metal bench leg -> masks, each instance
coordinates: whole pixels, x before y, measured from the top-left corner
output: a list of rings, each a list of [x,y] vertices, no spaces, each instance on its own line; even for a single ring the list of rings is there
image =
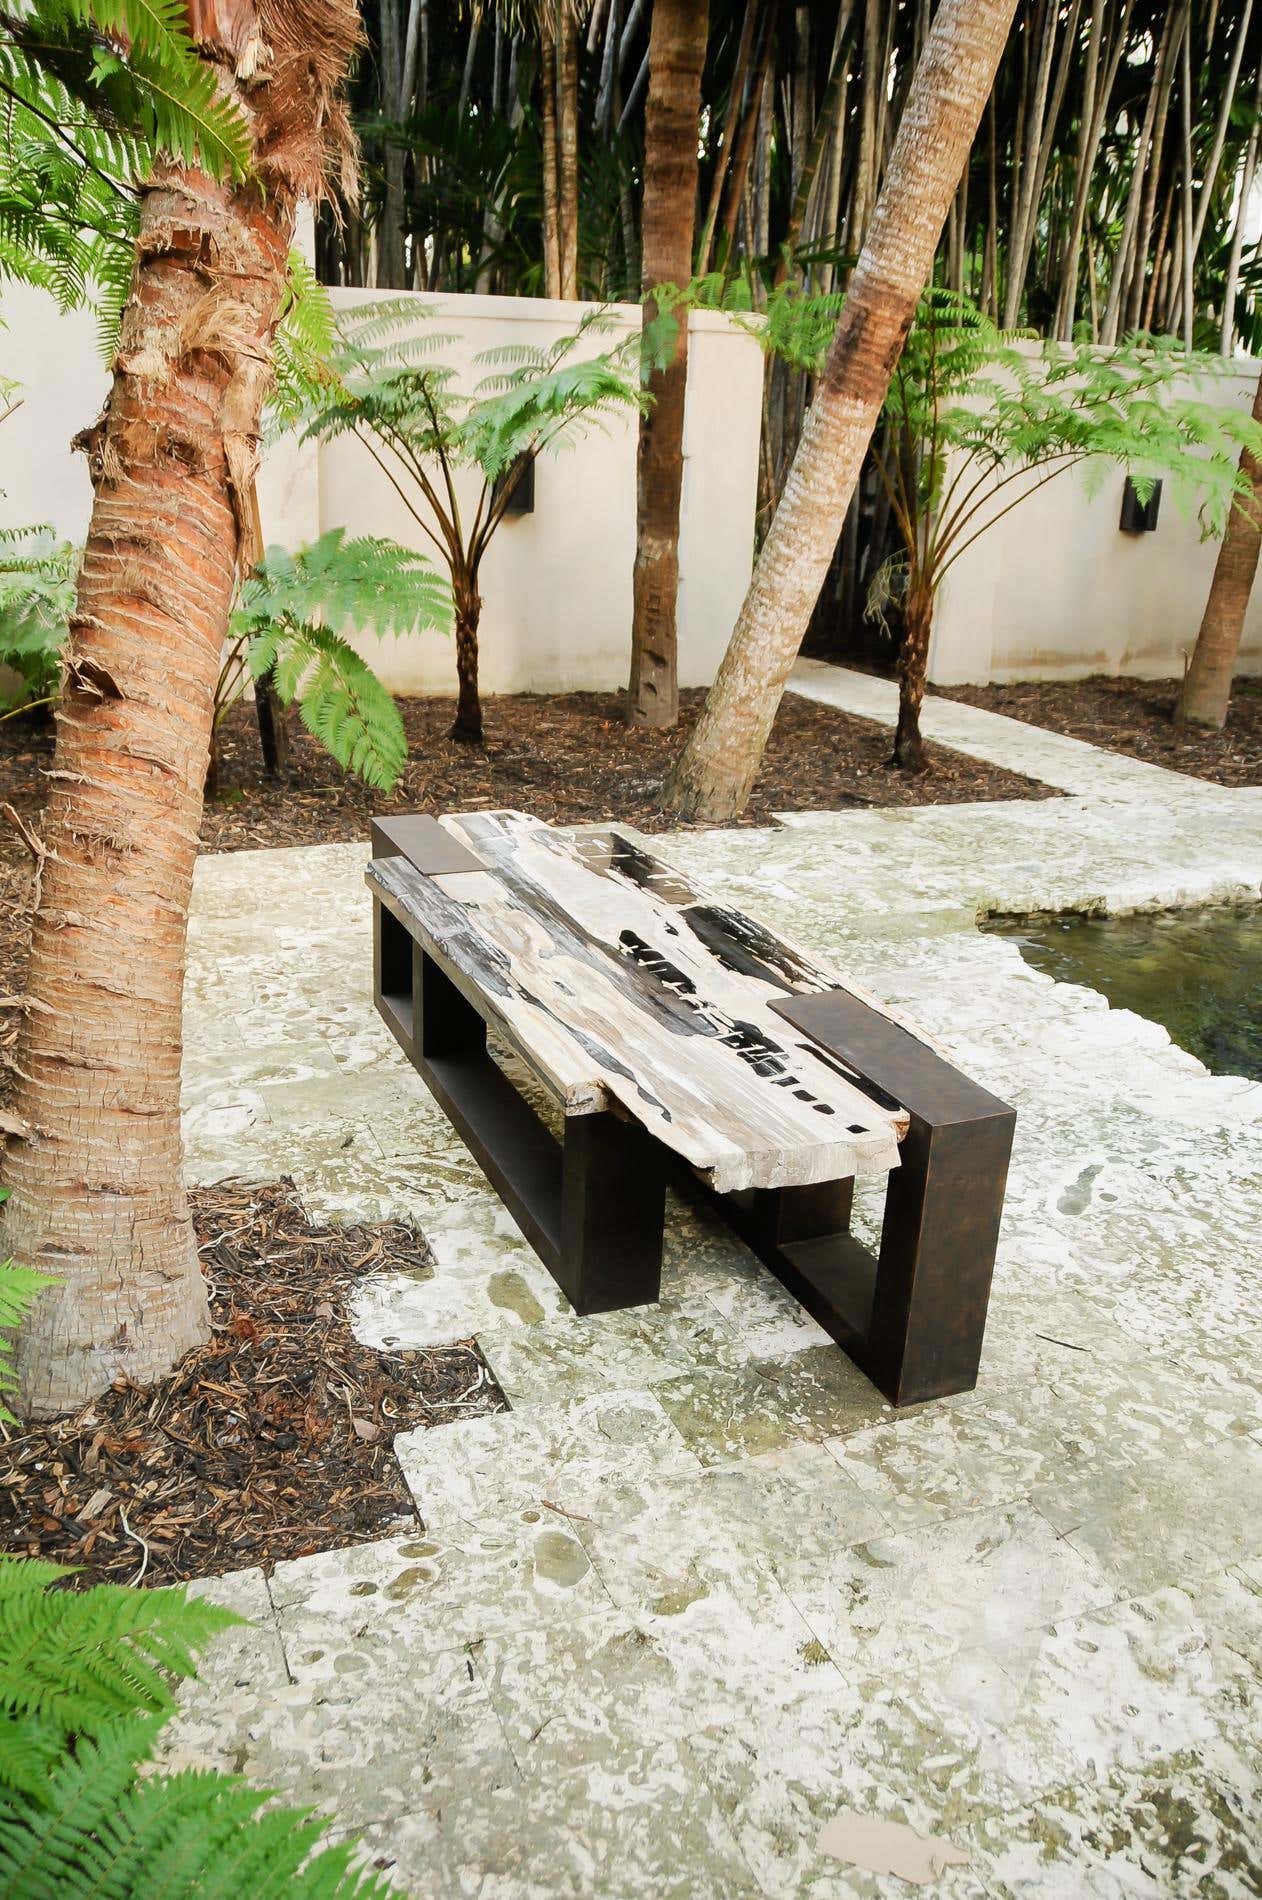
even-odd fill
[[[1015,1117],[1010,1112],[936,1126],[914,1114],[900,1153],[901,1165],[890,1175],[869,1327],[859,1361],[877,1386],[897,1406],[971,1390],[977,1381]]]
[[[849,1232],[854,1180],[843,1179],[819,1184],[749,1192],[746,1215],[751,1241],[757,1252],[763,1247],[778,1248],[788,1244]]]
[[[654,1302],[660,1297],[666,1160],[660,1145],[638,1124],[609,1112],[567,1117],[564,1130],[560,1261],[553,1274],[579,1315],[586,1315]]]

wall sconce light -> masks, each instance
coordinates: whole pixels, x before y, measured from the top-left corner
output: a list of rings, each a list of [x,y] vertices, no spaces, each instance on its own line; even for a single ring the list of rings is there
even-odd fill
[[[1124,487],[1119,527],[1120,531],[1130,534],[1141,534],[1155,531],[1157,527],[1162,487],[1161,480],[1156,481],[1146,502],[1141,502],[1131,479],[1127,476]]]
[[[510,490],[504,510],[504,518],[527,515],[534,513],[535,493],[535,458],[533,452],[527,451],[512,461],[496,479],[492,488],[492,502],[497,504],[506,490]]]

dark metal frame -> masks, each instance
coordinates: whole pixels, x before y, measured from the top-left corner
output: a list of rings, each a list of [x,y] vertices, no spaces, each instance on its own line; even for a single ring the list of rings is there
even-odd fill
[[[874,1257],[849,1231],[853,1181],[711,1197],[717,1208],[768,1267],[896,1407],[970,1390],[976,1383],[1016,1113],[882,1014],[841,989],[785,996],[775,1010],[874,1092],[906,1108],[911,1123],[888,1183],[879,1254]],[[650,1303],[660,1296],[665,1185],[684,1166],[636,1121],[612,1112],[567,1116],[559,1143],[491,1057],[478,997],[453,965],[428,953],[412,936],[406,914],[386,893],[374,892],[374,997],[380,1013],[579,1315]],[[373,856],[403,855],[430,876],[485,868],[432,818],[374,820]]]

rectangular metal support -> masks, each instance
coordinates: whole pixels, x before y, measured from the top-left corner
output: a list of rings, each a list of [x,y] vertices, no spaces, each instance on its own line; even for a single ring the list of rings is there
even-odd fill
[[[597,1313],[655,1302],[660,1296],[666,1174],[666,1152],[639,1124],[611,1113],[568,1117],[564,1126],[562,1254],[556,1277],[579,1314]]]
[[[1016,1112],[963,1074],[917,1038],[844,990],[788,997],[774,1009],[863,1078],[888,1091],[910,1112],[910,1128],[900,1147],[900,1166],[889,1176],[879,1255],[870,1265],[870,1299],[859,1338],[844,1338],[854,1314],[839,1306],[837,1326],[811,1308],[891,1402],[900,1406],[973,1389],[977,1381]],[[846,1265],[857,1242],[814,1243],[779,1250],[796,1275],[856,1277],[857,1264]],[[759,1249],[762,1258],[779,1273],[774,1255]]]
[[[561,1145],[514,1087],[487,1049],[486,1024],[475,1007],[381,904],[376,905],[377,1004],[421,1076],[536,1251],[580,1315],[657,1301],[660,1290],[666,1163],[664,1151],[638,1124],[609,1113],[567,1117]]]

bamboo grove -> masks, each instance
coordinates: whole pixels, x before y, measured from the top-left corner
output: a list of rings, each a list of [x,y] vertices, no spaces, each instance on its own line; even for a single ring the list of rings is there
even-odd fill
[[[1262,344],[1262,274],[1245,215],[1257,174],[1262,68],[1262,0],[1024,0],[944,234],[936,272],[945,287],[966,292],[996,321],[1068,340],[1078,327],[1105,344],[1139,327],[1226,351]],[[368,47],[356,77],[356,113],[369,163],[363,203],[321,220],[321,265],[328,282],[610,298],[638,295],[644,111],[650,7],[642,0],[540,0],[442,8],[427,0],[367,0]],[[703,87],[696,264],[771,281],[790,274],[825,290],[844,277],[863,240],[932,11],[929,0],[716,1],[711,8]]]

